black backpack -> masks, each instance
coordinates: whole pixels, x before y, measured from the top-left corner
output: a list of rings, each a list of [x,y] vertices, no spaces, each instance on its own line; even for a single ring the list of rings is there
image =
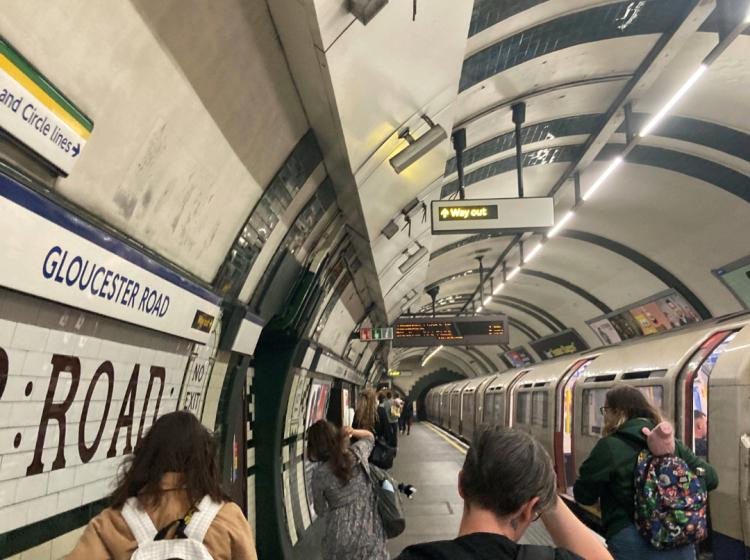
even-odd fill
[[[378,512],[382,521],[386,536],[389,539],[399,536],[405,529],[405,518],[400,496],[398,490],[398,483],[384,470],[363,460],[362,466],[368,476],[372,486]],[[387,483],[385,488],[383,483]]]

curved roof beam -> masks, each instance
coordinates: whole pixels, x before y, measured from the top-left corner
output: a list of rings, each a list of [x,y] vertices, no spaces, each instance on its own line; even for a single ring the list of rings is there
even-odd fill
[[[518,298],[507,296],[492,296],[493,301],[501,302],[505,305],[518,309],[527,313],[549,328],[553,332],[558,332],[567,329],[566,325],[560,321],[553,315],[545,310],[533,304]]]
[[[590,303],[601,310],[603,314],[611,313],[612,309],[592,294],[575,284],[557,276],[540,271],[529,269],[525,267],[521,269],[521,273],[543,279],[563,287],[573,292],[579,296],[585,299]]]
[[[711,313],[695,293],[694,293],[673,274],[644,255],[618,242],[592,233],[576,230],[564,229],[557,235],[593,244],[615,253],[635,263],[656,277],[669,287],[675,290],[690,303],[704,320],[712,317]]]
[[[556,284],[572,292],[586,300],[594,306],[601,310],[603,314],[610,313],[612,309],[592,294],[576,284],[554,275],[524,267],[521,271],[521,273],[543,279]],[[439,286],[458,278],[455,274],[438,280],[430,284],[430,287],[435,286]],[[461,274],[464,276],[478,275],[478,270],[471,269]],[[464,294],[466,300],[471,294]],[[422,309],[429,311],[429,305]]]
[[[645,145],[637,145],[628,153],[625,163],[631,163],[652,166],[683,174],[704,181],[744,200],[750,203],[750,187],[746,175],[724,165],[700,157],[670,149]],[[575,163],[585,149],[585,145],[564,145],[540,149],[525,153],[523,157],[523,166],[528,167],[565,162]],[[510,156],[477,169],[465,175],[465,187],[495,176],[515,169],[515,156]],[[595,156],[596,160],[608,161],[622,152],[624,144],[609,144]],[[458,190],[457,181],[452,181],[442,186],[441,199],[449,196]],[[465,245],[476,240],[472,238],[464,238],[457,246]],[[440,249],[441,255],[454,247],[447,246]],[[483,240],[489,238],[492,234],[484,234]],[[552,191],[549,196],[555,195]]]
[[[653,135],[694,144],[720,151],[750,162],[750,135],[729,127],[693,118],[677,116],[670,116],[664,120]],[[603,113],[571,116],[532,124],[522,128],[522,145],[540,142],[549,137],[559,138],[576,135],[593,134],[606,117]],[[494,137],[466,150],[463,156],[466,167],[502,152],[509,151],[515,148],[514,132],[510,131]],[[643,113],[632,113],[632,129],[639,130],[646,123],[650,115]],[[455,156],[446,163],[446,177],[456,172]],[[624,124],[618,128],[617,133],[626,133]]]
[[[696,0],[681,0],[683,9],[675,9],[674,3],[648,1],[640,4],[640,10],[634,11],[631,0],[627,0],[576,12],[535,26],[490,45],[465,59],[459,88],[461,92],[491,77],[523,63],[572,46],[628,36],[661,34],[663,38],[656,42],[658,50],[665,35],[671,36],[691,14],[696,4],[701,4]],[[695,26],[696,29],[710,13],[710,9]]]

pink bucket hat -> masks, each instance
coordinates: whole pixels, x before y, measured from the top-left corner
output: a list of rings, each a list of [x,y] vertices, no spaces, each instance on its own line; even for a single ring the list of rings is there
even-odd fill
[[[642,432],[646,437],[649,450],[654,456],[661,456],[674,454],[675,450],[675,444],[674,431],[672,425],[668,422],[664,421],[656,425],[653,430],[643,427]]]

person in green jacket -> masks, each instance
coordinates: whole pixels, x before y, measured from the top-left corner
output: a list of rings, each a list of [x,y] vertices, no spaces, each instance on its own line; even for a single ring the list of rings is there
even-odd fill
[[[658,410],[650,404],[641,391],[632,387],[623,385],[614,388],[607,393],[603,409],[604,419],[603,438],[598,441],[590,455],[581,466],[578,479],[573,488],[576,501],[584,505],[594,505],[599,499],[607,544],[615,560],[695,560],[695,546],[689,545],[674,549],[659,550],[643,539],[634,523],[634,471],[640,450],[632,442],[642,441],[642,450],[647,446],[643,428],[652,429],[663,420]],[[714,468],[694,455],[682,442],[676,441],[675,455],[681,458],[694,470],[701,468],[705,470],[704,481],[709,492],[718,486],[718,477]]]

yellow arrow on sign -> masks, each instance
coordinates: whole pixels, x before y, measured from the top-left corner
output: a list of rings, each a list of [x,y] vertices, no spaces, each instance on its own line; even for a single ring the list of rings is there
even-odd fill
[[[450,213],[448,209],[447,208],[443,208],[441,211],[441,215],[443,218],[447,218],[448,217]]]

